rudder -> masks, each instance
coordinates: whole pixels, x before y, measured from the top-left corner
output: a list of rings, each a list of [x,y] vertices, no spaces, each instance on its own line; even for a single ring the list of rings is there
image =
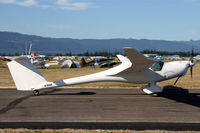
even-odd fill
[[[14,81],[17,88],[17,90],[25,91],[29,91],[35,89],[33,88],[39,85],[47,82],[46,80],[29,60],[27,57],[20,57],[13,60],[7,64]]]

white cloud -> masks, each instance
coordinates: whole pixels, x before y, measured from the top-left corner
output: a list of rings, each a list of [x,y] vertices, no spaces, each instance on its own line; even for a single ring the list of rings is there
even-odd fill
[[[23,6],[33,6],[37,5],[37,4],[36,0],[26,0],[22,2],[17,2],[16,4]]]
[[[29,6],[34,6],[42,8],[47,8],[51,6],[49,5],[42,5],[38,4],[37,0],[22,0],[24,1],[20,0],[0,0],[0,3],[7,4],[12,4],[22,6],[31,7]]]
[[[13,0],[0,0],[0,3],[11,4],[13,4],[17,1]]]
[[[57,0],[56,4],[61,5],[67,5],[69,2],[69,0]]]
[[[84,10],[92,6],[92,3],[88,2],[72,2],[69,0],[57,0],[56,4],[60,7],[59,8],[67,10]]]
[[[0,0],[0,3],[7,4],[13,4],[15,5],[28,7],[33,6],[41,8],[58,7],[58,8],[66,10],[84,10],[93,6],[93,4],[89,2],[74,2],[71,0],[53,0],[55,1],[53,4],[53,1],[50,1],[48,5],[45,5],[41,4],[38,2],[39,0]],[[43,1],[41,0],[40,0],[40,2]]]

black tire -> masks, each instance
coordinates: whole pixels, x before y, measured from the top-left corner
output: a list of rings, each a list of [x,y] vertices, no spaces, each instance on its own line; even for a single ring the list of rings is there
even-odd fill
[[[152,93],[151,96],[154,97],[160,97],[161,95],[161,93],[159,92],[157,93]]]
[[[37,96],[39,95],[39,90],[34,90],[33,93],[36,97]]]

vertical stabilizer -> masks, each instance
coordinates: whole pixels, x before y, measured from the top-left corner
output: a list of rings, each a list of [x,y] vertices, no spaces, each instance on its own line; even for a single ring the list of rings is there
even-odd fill
[[[32,90],[37,86],[40,84],[46,83],[47,82],[44,78],[40,73],[33,65],[29,60],[27,57],[21,57],[17,58],[8,63],[8,66],[14,81],[16,86],[18,90],[27,91]]]

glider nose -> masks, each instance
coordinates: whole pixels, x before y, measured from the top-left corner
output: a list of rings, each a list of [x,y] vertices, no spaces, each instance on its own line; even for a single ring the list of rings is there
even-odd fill
[[[189,67],[194,67],[192,66],[196,65],[196,59],[193,59],[189,61],[188,66]]]
[[[193,70],[193,66],[196,65],[196,59],[195,58],[191,58],[189,61],[188,65],[188,69],[190,66],[190,71],[191,77],[192,79]]]

